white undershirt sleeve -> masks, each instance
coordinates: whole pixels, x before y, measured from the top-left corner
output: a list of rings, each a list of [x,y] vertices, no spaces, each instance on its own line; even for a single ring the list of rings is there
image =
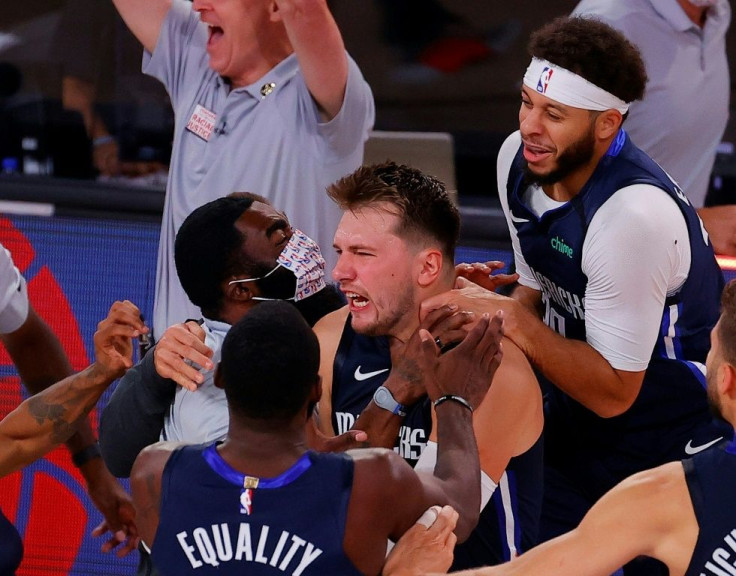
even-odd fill
[[[541,290],[522,254],[519,241],[509,208],[507,194],[507,185],[510,167],[521,143],[520,133],[516,131],[505,140],[499,152],[497,160],[497,178],[498,194],[506,219],[511,239],[514,256],[516,271],[519,275],[519,284],[537,290]]]
[[[678,206],[662,189],[648,185],[634,185],[619,190],[597,212],[591,221],[583,247],[582,270],[589,279],[585,296],[585,317],[587,340],[615,369],[638,372],[646,369],[658,334],[666,297],[680,288],[686,279],[690,268],[690,246],[686,222]]]
[[[28,317],[29,304],[25,280],[14,264],[9,251],[0,245],[0,334],[8,334],[14,332],[22,326]]]

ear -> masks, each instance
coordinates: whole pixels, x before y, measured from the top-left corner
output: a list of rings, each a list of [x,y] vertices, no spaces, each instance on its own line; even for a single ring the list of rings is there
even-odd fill
[[[604,140],[614,137],[623,123],[623,117],[618,110],[609,109],[600,113],[595,120],[595,132],[597,139]]]
[[[272,22],[282,22],[282,15],[280,10],[276,1],[271,0],[267,7],[271,23]]]
[[[238,283],[230,284],[226,281],[224,284],[223,289],[225,299],[240,304],[250,301],[255,295],[252,290],[253,286],[253,282],[243,283]]]
[[[736,400],[736,367],[730,363],[724,362],[718,367],[717,378],[718,388],[721,395],[727,396],[733,400]]]
[[[437,248],[429,248],[421,251],[416,258],[419,268],[417,281],[420,286],[424,288],[434,283],[441,275],[443,271],[443,255]]]
[[[224,389],[224,382],[221,371],[220,367],[221,363],[219,361],[216,367],[215,366],[215,371],[214,375],[213,382],[215,386],[220,389]]]
[[[310,403],[317,404],[321,398],[322,394],[322,380],[321,376],[317,375],[317,378],[310,393]]]

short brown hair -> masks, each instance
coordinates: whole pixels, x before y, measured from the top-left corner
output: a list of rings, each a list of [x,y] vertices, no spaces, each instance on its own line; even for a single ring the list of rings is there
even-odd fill
[[[330,186],[327,191],[330,198],[344,210],[354,210],[372,205],[379,202],[386,202],[396,207],[401,220],[400,228],[395,232],[404,237],[417,236],[424,239],[429,238],[439,243],[444,256],[453,262],[455,249],[459,237],[460,219],[458,211],[447,193],[445,186],[441,181],[414,168],[392,162],[387,162],[379,164],[364,166]]]

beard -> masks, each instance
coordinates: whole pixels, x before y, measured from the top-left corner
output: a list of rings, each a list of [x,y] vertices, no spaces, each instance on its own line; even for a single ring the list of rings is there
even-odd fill
[[[373,322],[367,325],[353,326],[355,332],[365,336],[373,337],[394,335],[395,330],[397,326],[404,322],[406,317],[411,314],[418,315],[418,307],[415,303],[412,289],[408,285],[399,293],[395,293],[391,295],[392,302],[387,306],[381,306],[382,310]],[[375,300],[372,305],[376,306]]]
[[[707,386],[706,387],[708,405],[712,415],[718,419],[724,420],[721,403],[717,393],[717,385],[715,381],[715,375],[711,377],[711,370],[707,370],[706,377]]]
[[[574,142],[558,156],[556,166],[553,170],[546,174],[537,174],[531,171],[528,164],[525,159],[523,168],[524,174],[524,184],[528,185],[537,185],[542,186],[554,184],[566,178],[579,168],[589,163],[594,154],[595,140],[592,124],[589,129],[581,138]]]

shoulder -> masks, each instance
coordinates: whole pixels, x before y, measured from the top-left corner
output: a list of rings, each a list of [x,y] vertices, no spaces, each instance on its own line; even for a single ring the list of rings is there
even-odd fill
[[[131,473],[131,482],[135,482],[145,478],[149,478],[153,475],[159,475],[163,470],[171,457],[172,453],[179,448],[185,445],[179,442],[159,442],[145,448],[140,452],[135,461]]]
[[[506,138],[499,150],[497,163],[499,167],[505,166],[507,171],[510,167],[512,162],[522,142],[520,134],[520,131],[515,131]]]
[[[349,312],[348,305],[328,314],[322,318],[314,325],[313,330],[320,340],[320,344],[334,340],[338,341],[343,331]]]
[[[416,475],[410,465],[394,450],[386,448],[362,448],[347,451],[347,454],[352,458],[355,468],[355,482],[365,483],[373,487],[380,493],[385,493],[389,486],[396,485],[405,481],[407,477]]]
[[[618,238],[617,245],[622,241],[638,242],[644,239],[655,242],[666,241],[674,232],[679,236],[687,233],[687,224],[685,218],[676,201],[665,191],[659,187],[647,184],[637,184],[621,188],[605,202],[591,220],[590,233],[608,233]]]

